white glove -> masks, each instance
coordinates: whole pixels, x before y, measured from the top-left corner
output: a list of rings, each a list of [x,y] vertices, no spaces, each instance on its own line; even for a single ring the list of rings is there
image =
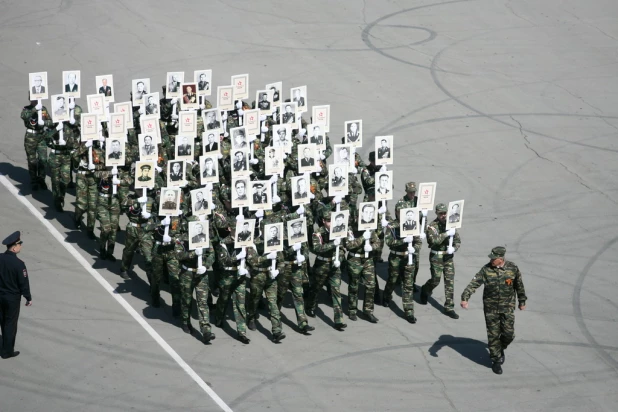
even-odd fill
[[[244,276],[249,277],[249,273],[247,269],[245,268],[239,268],[238,271],[239,276]]]
[[[334,243],[335,246],[339,246],[341,244],[341,240],[342,239],[338,238],[336,239],[335,239],[333,243]]]
[[[341,263],[339,260],[335,260],[334,262],[333,260],[333,265],[335,268],[339,268]]]
[[[446,232],[448,236],[454,236],[456,232],[456,229],[452,228],[450,229]]]
[[[171,115],[172,120],[178,120],[179,116],[178,115],[174,113],[174,114]]]
[[[294,251],[298,251],[301,250],[302,246],[302,244],[301,243],[297,243],[292,246],[292,247]]]
[[[163,241],[164,243],[168,243],[171,242],[172,238],[168,235],[163,235]]]
[[[212,191],[213,189],[213,184],[209,182],[209,183],[206,184],[205,189],[208,191]]]
[[[423,217],[427,217],[428,211],[427,209],[422,209],[421,212]]]
[[[386,172],[387,170],[387,169],[386,165],[382,165],[380,169],[380,172]]]
[[[419,237],[421,240],[425,240],[426,239],[426,235],[425,233],[421,233],[420,232]]]
[[[236,216],[236,220],[239,221],[243,221],[244,219],[244,215],[240,214]]]
[[[212,210],[216,209],[216,204],[214,202],[210,202],[209,207],[210,210]]]
[[[448,247],[447,250],[447,254],[454,254],[455,252],[455,248],[453,247]]]
[[[333,202],[333,203],[337,204],[341,203],[342,199],[342,197],[338,195],[334,197]]]
[[[277,254],[276,252],[273,252],[269,253],[266,257],[271,260],[275,260],[277,258]]]
[[[223,111],[221,115],[221,119],[223,120],[227,120],[228,116],[227,111]]]
[[[236,259],[239,260],[245,259],[246,257],[246,250],[241,250],[241,252],[236,255]]]
[[[384,214],[388,211],[387,210],[386,206],[383,206],[378,209],[379,214]]]
[[[100,143],[104,143],[105,141],[105,137],[101,136],[98,138],[98,140]]]
[[[204,104],[200,104],[199,107],[200,110],[204,110],[205,109],[205,105]]]
[[[252,143],[256,140],[257,140],[257,137],[255,135],[251,135],[247,137],[247,142]]]
[[[305,128],[301,128],[299,131],[299,136],[302,137],[306,134],[306,130]]]
[[[143,203],[147,203],[147,196],[142,196],[137,199],[138,203],[143,204]]]
[[[219,153],[218,154],[218,159],[222,159],[223,158],[223,154]]]
[[[276,279],[279,273],[279,270],[275,269],[274,271],[272,270],[270,271],[270,275],[271,279]]]
[[[201,266],[197,268],[197,274],[201,275],[202,274],[206,273],[206,268],[205,266]]]
[[[156,173],[161,173],[163,169],[157,165],[155,165],[155,170],[158,172]]]
[[[56,127],[56,130],[59,131],[63,130],[63,123],[61,122],[60,121]]]
[[[260,209],[255,212],[255,217],[260,218],[262,218],[264,215],[264,211]]]
[[[371,252],[373,249],[371,245],[366,244],[364,247],[364,251],[367,252]]]
[[[120,185],[120,181],[115,175],[112,179],[112,184],[116,185]]]
[[[355,174],[359,172],[358,171],[356,167],[352,167],[349,169],[349,173]]]
[[[75,108],[75,104],[74,100],[71,100],[69,103],[68,107],[70,108],[68,109],[72,109],[71,110]]]
[[[88,167],[89,170],[93,170],[95,169],[95,165],[93,164],[89,164]]]
[[[415,248],[410,245],[409,244],[408,252],[412,254],[415,253]]]
[[[371,238],[371,231],[367,230],[363,233],[363,238],[366,240],[370,240]]]
[[[235,107],[236,105],[236,109],[238,110],[241,110],[242,108],[242,103],[241,101],[237,101]]]
[[[308,194],[310,199],[315,199],[315,195],[313,193],[309,192]]]
[[[305,207],[304,209],[303,205],[300,205],[296,211],[297,214],[301,215],[305,213]]]
[[[408,236],[403,239],[403,241],[406,243],[412,243],[413,241],[413,236]]]
[[[142,218],[147,219],[149,219],[151,217],[151,213],[150,213],[146,211],[142,211],[141,214]]]
[[[168,216],[164,218],[161,222],[162,225],[167,226],[171,224],[171,218]]]
[[[325,153],[321,153],[319,156],[321,160],[325,160],[326,158],[324,154]]]
[[[74,125],[76,121],[75,120],[74,118],[70,118],[69,123],[72,125]]]
[[[260,122],[262,122],[266,120],[267,118],[267,116],[265,115],[260,115]]]
[[[35,108],[37,111],[41,111],[43,107],[41,103],[38,103],[35,107]]]
[[[281,198],[277,195],[274,195],[272,201],[273,204],[277,204],[277,203],[281,202]]]
[[[250,164],[254,165],[259,163],[258,159],[253,158],[250,160]]]
[[[243,110],[239,108],[237,111],[239,116],[243,116],[244,115],[244,111]]]
[[[140,115],[144,115],[145,113],[144,108],[142,107],[140,107],[138,111],[138,112]]]
[[[305,260],[305,256],[304,255],[301,255],[297,256],[297,263],[298,265],[302,264]]]
[[[382,229],[383,228],[387,227],[389,223],[388,220],[384,219],[382,219],[381,222]]]
[[[41,118],[39,121],[38,119],[38,125],[40,126],[44,126],[44,122]]]
[[[267,133],[269,129],[268,128],[267,126],[262,126],[261,129],[261,133]]]
[[[172,97],[174,98],[170,98],[170,101],[172,105],[176,105],[178,101],[178,98],[176,97]]]
[[[203,249],[201,248],[199,248],[195,250],[195,254],[198,256],[202,256],[203,254]]]
[[[269,180],[269,183],[274,184],[272,183],[276,183],[278,179],[278,175],[275,174],[274,176],[273,174]]]
[[[349,231],[348,234],[348,238],[351,242],[352,241],[355,239],[354,235],[352,231]]]

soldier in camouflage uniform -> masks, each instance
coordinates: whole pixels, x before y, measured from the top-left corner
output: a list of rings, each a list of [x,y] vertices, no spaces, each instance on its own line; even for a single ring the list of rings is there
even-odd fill
[[[446,223],[447,207],[444,203],[440,203],[435,206],[437,218],[426,227],[426,236],[430,250],[430,257],[429,255],[431,278],[421,287],[420,304],[427,304],[428,299],[434,289],[439,285],[442,275],[444,275],[445,297],[444,310],[444,314],[454,319],[459,319],[458,315],[454,310],[453,293],[454,295],[454,281],[455,271],[453,259],[455,252],[459,249],[461,242],[459,234],[455,229],[450,229],[446,232]],[[453,246],[449,248],[449,237],[453,235]]]
[[[96,239],[94,232],[96,217],[96,210],[98,198],[97,183],[98,183],[97,176],[100,177],[103,171],[107,172],[105,165],[105,158],[103,149],[99,140],[85,142],[78,147],[77,150],[72,154],[74,163],[78,164],[78,172],[76,186],[75,225],[78,230],[81,225],[81,218],[85,212],[87,215],[87,234],[92,239]],[[88,164],[88,153],[91,147],[93,164]]]
[[[515,296],[517,295],[519,310],[525,310],[527,298],[521,273],[517,266],[512,262],[505,260],[506,248],[498,246],[493,248],[489,256],[490,262],[483,266],[463,292],[461,298],[461,305],[464,309],[468,309],[468,300],[478,287],[484,284],[483,302],[490,356],[493,364],[491,369],[497,374],[502,374],[502,365],[505,359],[504,351],[514,339],[515,303]]]
[[[322,226],[312,234],[312,252],[316,255],[316,259],[313,268],[314,281],[311,286],[307,300],[307,316],[315,317],[318,295],[327,281],[329,282],[333,308],[335,328],[341,331],[348,326],[343,321],[343,315],[340,290],[341,280],[341,275],[340,262],[343,258],[343,250],[345,239],[337,239],[331,240],[329,234],[331,222],[331,210],[326,210],[322,216]],[[339,260],[335,260],[336,245],[341,245]]]
[[[47,189],[45,181],[48,156],[44,133],[45,129],[53,127],[53,123],[45,107],[35,101],[30,101],[29,105],[24,107],[21,112],[21,117],[26,128],[26,132],[24,140],[24,145],[26,153],[32,191],[36,191],[40,188]],[[38,110],[42,111],[42,118],[39,122],[38,115]]]
[[[396,219],[401,219],[400,214],[400,209],[412,208],[417,207],[418,202],[418,198],[416,195],[416,182],[408,182],[405,186],[406,195],[403,196],[396,204],[395,209]],[[422,242],[426,237],[425,233],[421,233],[420,235],[414,237],[413,246],[415,251],[414,254],[414,262],[415,262],[413,282],[415,285],[419,267],[419,257],[422,246]]]
[[[98,186],[97,217],[100,223],[100,258],[115,262],[116,258],[113,256],[116,240],[116,236],[119,222],[120,210],[120,203],[117,194],[113,194],[113,179],[111,173],[106,176],[99,178]]]

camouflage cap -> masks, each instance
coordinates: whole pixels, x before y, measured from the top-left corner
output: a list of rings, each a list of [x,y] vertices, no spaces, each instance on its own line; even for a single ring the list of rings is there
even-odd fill
[[[506,248],[501,246],[497,246],[497,247],[492,248],[491,253],[487,256],[491,259],[495,259],[504,257],[506,252]]]
[[[407,182],[405,186],[405,191],[408,192],[416,192],[417,188],[416,187],[416,183],[414,182]]]
[[[322,212],[322,216],[323,220],[325,220],[329,221],[331,218],[331,210],[327,209]]]
[[[435,206],[435,213],[446,213],[447,211],[447,205],[443,203],[440,203]]]

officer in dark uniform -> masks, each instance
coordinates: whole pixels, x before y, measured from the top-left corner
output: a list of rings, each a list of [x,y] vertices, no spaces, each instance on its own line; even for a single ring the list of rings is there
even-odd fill
[[[6,252],[0,255],[0,323],[2,334],[2,346],[0,354],[3,359],[7,359],[19,355],[20,351],[14,351],[18,320],[20,311],[20,300],[22,295],[26,300],[26,306],[32,306],[32,298],[30,292],[29,282],[27,270],[24,262],[19,259],[17,255],[21,250],[22,241],[20,239],[20,233],[18,230],[3,240],[2,244],[7,246]]]

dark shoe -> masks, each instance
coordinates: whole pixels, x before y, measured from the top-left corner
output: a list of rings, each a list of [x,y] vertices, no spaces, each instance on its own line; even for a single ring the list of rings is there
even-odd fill
[[[90,239],[95,240],[96,240],[96,236],[93,230],[88,230],[87,233],[87,235]]]
[[[503,348],[501,351],[501,356],[499,360],[500,365],[504,364],[505,358],[505,353]]]
[[[158,297],[154,298],[152,298],[152,302],[151,306],[155,308],[159,308],[160,306],[160,298]]]
[[[308,325],[307,325],[300,329],[301,333],[305,334],[306,335],[310,332],[315,330],[315,327]]]
[[[240,342],[244,344],[248,344],[250,343],[250,339],[245,335],[243,334],[239,334],[237,338]]]
[[[387,307],[388,307],[391,302],[391,299],[385,298],[383,298],[382,302],[382,306]]]
[[[172,312],[173,317],[177,318],[180,317],[181,313],[181,310],[180,305],[174,305],[173,303]]]
[[[413,292],[415,292],[415,293],[420,291],[421,288],[416,284],[413,284]]]
[[[357,317],[356,313],[353,313],[348,315],[349,319],[353,321],[357,321]]]
[[[407,314],[406,319],[409,323],[414,324],[418,321],[417,320],[414,315],[408,315]]]
[[[188,324],[184,324],[182,325],[182,329],[184,333],[191,334],[193,331],[192,325],[189,322]]]
[[[249,321],[247,325],[250,330],[255,331],[256,329],[255,319],[254,321],[253,319]]]
[[[210,332],[205,332],[202,337],[202,341],[204,344],[208,344],[211,342],[209,341],[215,340],[216,337],[214,333]]]
[[[459,319],[459,315],[453,310],[452,309],[450,310],[445,310],[444,313],[447,316],[453,319]]]
[[[275,343],[279,343],[281,340],[285,339],[286,335],[282,332],[278,332],[273,335],[273,342]]]
[[[343,331],[347,326],[347,324],[343,323],[336,323],[335,325],[335,329],[341,331]]]
[[[380,295],[377,291],[374,296],[374,304],[380,305],[383,304],[381,298],[380,299]]]
[[[306,315],[310,317],[315,318],[316,316],[316,315],[313,309],[307,309],[306,311]]]
[[[215,319],[214,325],[219,328],[223,328],[223,319]]]
[[[31,191],[38,191],[39,189],[39,185],[36,183],[31,183]]]
[[[100,247],[100,259],[105,260],[107,256],[107,254],[106,249],[104,247]]]
[[[420,303],[420,304],[425,305],[428,303],[428,297],[429,297],[425,291],[424,288],[421,288]]]
[[[39,183],[40,188],[43,190],[48,190],[47,183],[46,185],[45,178],[41,178],[38,183]]]
[[[73,219],[74,225],[76,230],[80,230],[81,226],[81,217],[79,217],[75,214],[74,213]]]
[[[75,183],[72,180],[67,186],[68,189],[75,189],[76,187]]]
[[[54,204],[56,211],[61,213],[64,211],[63,208],[63,201],[59,199],[54,201]]]
[[[130,280],[130,277],[126,271],[121,269],[120,274],[121,278],[125,280]]]
[[[107,260],[111,262],[115,262],[117,261],[117,257],[116,259],[113,254],[115,245],[110,246],[112,247],[108,247],[106,257]]]
[[[7,359],[18,356],[21,353],[18,351],[13,351],[12,353],[3,355],[0,357],[3,359]]]
[[[502,368],[499,362],[494,362],[492,366],[492,371],[496,374],[501,375],[503,372]]]
[[[368,313],[370,314],[365,314],[367,318],[368,321],[372,323],[376,323],[378,322],[378,318],[377,318],[372,314],[374,313]]]

